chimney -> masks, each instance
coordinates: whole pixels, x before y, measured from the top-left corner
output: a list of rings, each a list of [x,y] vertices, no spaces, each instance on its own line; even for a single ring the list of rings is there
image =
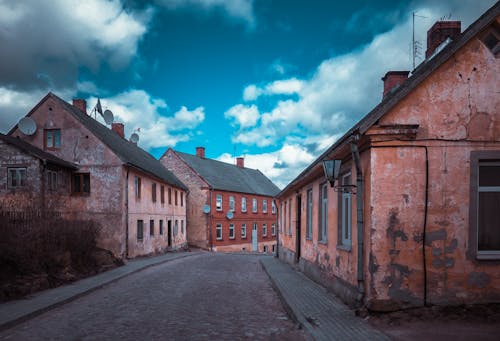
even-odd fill
[[[205,158],[205,148],[203,147],[196,147],[196,156],[197,156],[201,158]]]
[[[86,106],[87,106],[86,101],[85,99],[73,99],[73,106],[79,109],[85,113],[87,113]]]
[[[461,33],[461,21],[438,21],[428,30],[427,35],[427,43],[426,58],[432,55],[438,46],[448,38],[455,40]]]
[[[244,168],[244,158],[242,157],[238,157],[236,160],[237,166],[241,168]]]
[[[408,77],[409,71],[388,71],[384,77],[382,79],[383,83],[384,81],[383,98],[394,89],[396,88],[404,82]]]
[[[112,123],[112,127],[111,130],[118,134],[121,138],[124,138],[124,124],[122,123]]]

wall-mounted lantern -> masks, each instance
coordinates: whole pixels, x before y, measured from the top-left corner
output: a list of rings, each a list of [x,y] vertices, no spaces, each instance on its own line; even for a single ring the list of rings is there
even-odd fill
[[[326,178],[329,182],[336,192],[350,193],[355,194],[355,190],[356,186],[351,184],[346,185],[338,183],[335,187],[335,181],[339,182],[340,168],[341,164],[341,160],[337,159],[332,160],[323,160],[323,165],[324,173]]]

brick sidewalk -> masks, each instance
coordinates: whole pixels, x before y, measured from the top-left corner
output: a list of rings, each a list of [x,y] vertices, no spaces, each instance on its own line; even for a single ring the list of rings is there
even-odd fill
[[[355,316],[349,308],[322,287],[288,265],[273,257],[264,257],[260,261],[274,285],[287,309],[294,319],[299,323],[317,340],[390,340],[387,336],[374,329],[363,320]]]
[[[39,292],[25,298],[0,304],[0,330],[4,330],[33,317],[41,314],[46,311],[74,300],[91,292],[131,274],[152,266],[157,265],[172,260],[199,254],[202,252],[200,251],[186,252],[167,253],[161,256],[140,258],[128,261],[125,265],[103,273],[77,281],[73,283],[55,288]]]

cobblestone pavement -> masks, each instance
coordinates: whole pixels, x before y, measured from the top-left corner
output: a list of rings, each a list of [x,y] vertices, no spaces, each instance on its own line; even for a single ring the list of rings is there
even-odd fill
[[[311,340],[308,336],[289,319],[259,262],[260,256],[207,253],[176,260],[149,268],[120,280],[92,293],[0,333],[0,340],[270,340]]]

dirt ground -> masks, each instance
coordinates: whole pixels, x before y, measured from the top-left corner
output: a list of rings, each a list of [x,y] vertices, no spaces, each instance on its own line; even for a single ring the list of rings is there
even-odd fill
[[[456,341],[467,340],[500,340],[500,304],[485,304],[483,305],[474,305],[450,307],[425,307],[389,313],[372,314],[365,318],[372,326],[380,330],[395,340],[420,340],[418,341],[437,340],[441,341],[450,340]]]

